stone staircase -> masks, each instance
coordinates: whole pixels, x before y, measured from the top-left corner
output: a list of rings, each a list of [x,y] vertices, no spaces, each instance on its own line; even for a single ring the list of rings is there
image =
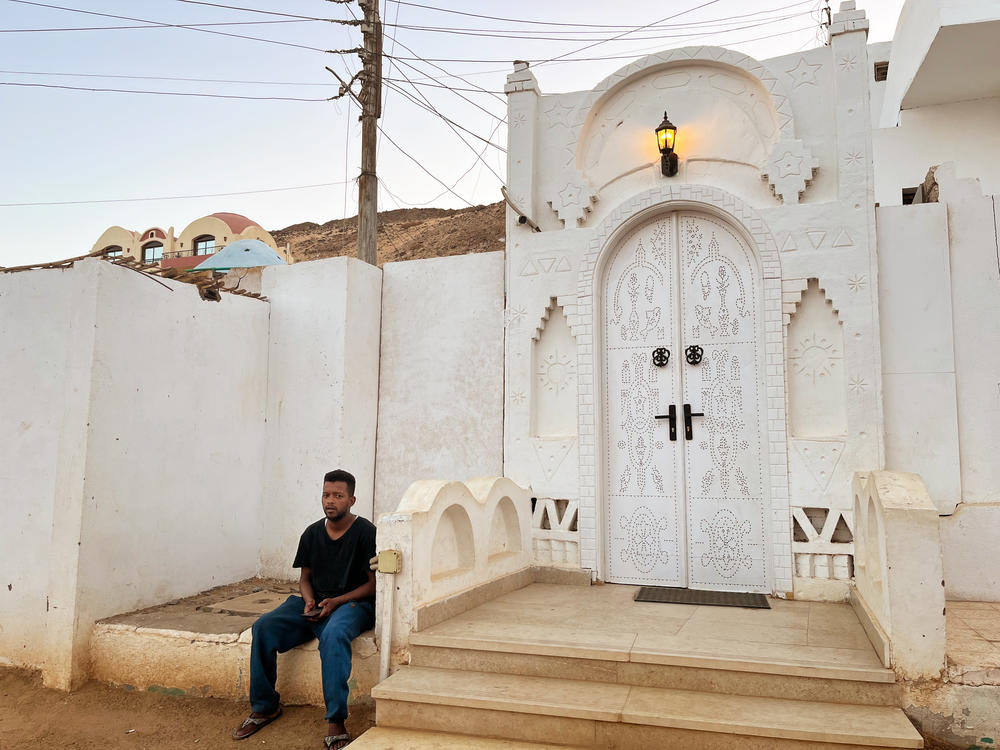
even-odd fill
[[[559,588],[535,585],[410,636],[411,662],[374,688],[377,728],[357,740],[351,748],[531,748],[533,743],[586,748],[744,748],[748,750],[790,748],[921,748],[923,740],[899,708],[900,693],[892,671],[882,668],[868,645],[858,639],[860,628],[849,606],[780,602],[773,612],[688,607],[688,615],[676,605],[635,604],[616,592],[595,613],[593,603],[584,602],[577,615],[549,600],[566,595]],[[809,645],[811,631],[819,638],[836,646]],[[729,631],[744,637],[718,638]]]

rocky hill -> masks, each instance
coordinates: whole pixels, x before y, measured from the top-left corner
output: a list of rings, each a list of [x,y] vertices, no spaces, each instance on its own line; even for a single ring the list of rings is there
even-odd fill
[[[463,209],[414,208],[380,212],[377,241],[378,263],[471,253],[505,250],[504,206],[502,201],[494,204]],[[306,222],[270,232],[279,246],[289,244],[293,263],[343,255],[355,256],[357,252],[357,217],[320,223]]]

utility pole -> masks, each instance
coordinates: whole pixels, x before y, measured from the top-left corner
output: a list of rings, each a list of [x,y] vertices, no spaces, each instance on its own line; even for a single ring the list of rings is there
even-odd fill
[[[337,22],[347,25],[357,25],[361,27],[364,47],[347,50],[328,50],[339,54],[358,53],[362,62],[362,68],[347,81],[330,67],[325,67],[341,84],[338,95],[330,98],[335,100],[347,95],[353,97],[361,108],[362,140],[361,168],[359,180],[358,231],[358,257],[369,264],[376,265],[377,213],[377,183],[376,166],[377,121],[381,116],[382,48],[382,27],[378,10],[378,0],[356,0],[364,15],[362,20],[352,19]],[[361,91],[356,95],[352,87],[356,80],[361,80]],[[346,4],[352,0],[332,0],[333,2]]]
[[[376,171],[377,121],[381,116],[382,40],[382,28],[378,10],[378,0],[357,0],[365,16],[361,27],[364,41],[364,50],[361,55],[363,65],[360,94],[362,133],[361,169],[359,183],[358,227],[358,258],[373,265],[377,263],[376,249],[377,227],[377,189],[378,185]]]

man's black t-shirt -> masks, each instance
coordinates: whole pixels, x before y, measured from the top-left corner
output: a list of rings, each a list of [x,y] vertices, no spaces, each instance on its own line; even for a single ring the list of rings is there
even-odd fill
[[[317,603],[323,599],[336,597],[360,587],[368,581],[369,561],[376,553],[376,527],[368,520],[359,516],[337,541],[330,538],[326,530],[326,518],[322,519],[308,526],[301,536],[293,564],[294,568],[309,568],[311,581]],[[374,596],[363,601],[374,602]]]

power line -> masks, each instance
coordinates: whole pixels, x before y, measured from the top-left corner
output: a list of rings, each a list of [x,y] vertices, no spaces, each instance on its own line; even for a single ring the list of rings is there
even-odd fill
[[[0,81],[0,86],[5,86],[56,89],[102,93],[121,93],[189,97],[267,101],[328,102],[330,98],[308,98],[292,97],[233,95],[189,92],[172,92],[160,91],[81,87],[53,84]]]
[[[450,35],[522,40],[527,41],[601,41],[613,41],[600,37],[589,40],[576,40],[572,38],[553,36],[543,36],[521,30],[464,29],[460,28],[387,24],[400,29],[431,33],[446,33]],[[807,15],[812,15],[813,11],[809,10],[795,13],[764,18],[755,23],[739,25],[724,24],[730,28],[720,28],[699,32],[703,34],[723,34],[783,21]],[[638,41],[668,39],[690,36],[693,29],[680,33],[630,37],[627,41]],[[596,32],[559,32],[557,33],[592,34]],[[706,28],[702,25],[697,25],[697,29]],[[671,30],[681,31],[679,27]],[[534,34],[528,37],[524,34]]]
[[[157,25],[144,24],[136,25],[97,26],[87,27],[57,27],[35,28],[0,29],[0,33],[35,33],[58,32],[102,31],[113,30],[159,29],[169,25]],[[302,20],[271,20],[263,21],[223,22],[188,24],[183,27],[197,30],[207,27],[253,25],[302,23]]]
[[[448,90],[454,93],[460,98],[491,117],[505,123],[507,118],[496,115],[492,112],[478,103],[462,95],[458,89],[440,81],[439,79],[429,76],[431,80],[435,81],[439,86]],[[405,61],[401,61],[403,65],[412,70],[423,75],[427,75],[426,72]],[[496,94],[482,87],[476,87],[472,93],[486,93],[498,98]],[[397,66],[396,69],[398,73],[408,79],[402,69]],[[506,104],[506,100],[500,99],[501,103]],[[452,76],[464,81],[460,76]]]
[[[506,149],[479,135],[452,120],[435,108],[426,98],[420,95],[424,102],[417,99],[403,88],[395,84],[390,84],[390,88],[398,92],[414,104],[431,113],[437,116],[450,125],[456,127],[488,145],[506,154]],[[383,79],[385,82],[389,79]]]
[[[543,63],[561,64],[573,62],[584,62],[618,60],[634,60],[651,48],[647,47],[628,54],[562,59],[553,58],[548,60],[529,59],[525,61],[537,66]],[[421,61],[429,63],[438,62],[492,64],[511,63],[509,59],[440,58],[404,57],[394,56],[395,60],[406,60]],[[799,32],[812,30],[814,26],[807,26],[766,35],[746,39],[727,41],[726,45],[735,45],[764,40]],[[509,67],[498,71],[479,71],[471,72],[464,75],[478,75],[499,72],[509,72]],[[701,34],[695,36],[705,36],[708,34]]]
[[[210,29],[200,28],[184,24],[173,24],[145,19],[98,12],[43,3],[32,0],[9,0],[10,2],[71,12],[143,23],[166,28],[181,28],[199,32],[272,44],[321,52],[331,52],[331,50],[288,42],[237,34]]]
[[[399,79],[395,78],[385,78],[382,80],[398,83],[405,82],[411,85],[435,88],[446,89],[453,91],[457,91],[477,93],[501,94],[505,92],[499,91],[486,90],[479,88],[467,88],[455,87],[439,83],[430,83],[424,82],[420,79],[403,78]],[[432,77],[431,80],[437,80]]]
[[[79,205],[177,200],[188,199],[223,197],[269,193],[329,187],[345,184],[345,182],[331,182],[307,185],[255,190],[207,194],[155,197],[144,197],[128,198],[81,200],[40,202],[10,203],[0,203],[0,207],[22,207],[68,205]]]
[[[190,82],[265,85],[298,86],[317,86],[330,88],[334,85],[330,83],[279,81],[257,81],[238,79],[213,79],[209,78],[154,76],[111,74],[101,74],[70,72],[0,70],[0,74],[5,74],[39,76],[51,76],[97,78],[127,79],[136,80],[156,80]]]
[[[441,185],[450,193],[471,207],[475,205],[455,192],[452,187],[447,186],[443,181],[428,170],[423,164],[395,142],[384,130],[380,125],[378,128],[386,140],[390,142],[399,152],[405,156],[420,168],[425,173]]]
[[[398,5],[403,5],[436,11],[444,13],[488,20],[502,21],[528,25],[538,25],[554,27],[565,27],[599,29],[611,30],[616,29],[634,29],[635,25],[595,24],[548,21],[539,21],[486,15],[461,11],[399,0],[391,0]],[[815,0],[800,0],[793,3],[775,8],[763,10],[716,19],[713,21],[721,21],[752,16],[762,13],[772,12],[811,3]],[[668,25],[668,27],[672,27],[689,24]],[[658,28],[655,24],[648,28]]]
[[[305,20],[339,22],[334,19],[293,14],[284,13],[273,11],[209,2],[202,0],[177,0],[175,1],[188,4],[213,7],[276,16]]]
[[[447,189],[423,203],[411,203],[400,198],[388,188],[384,181],[380,181],[380,184],[399,206],[402,204],[412,207],[421,207],[426,206],[436,201],[450,191]],[[484,146],[470,165],[452,184],[451,188],[456,187],[475,167],[482,157],[488,147]],[[489,137],[492,138],[502,123],[498,121],[491,132]]]
[[[662,23],[685,14],[717,3],[720,0],[709,0],[699,5],[663,18],[659,20],[619,34],[608,39],[594,42],[558,56],[540,61],[535,67],[542,65],[567,57],[603,44],[608,43],[637,32],[656,24]]]
[[[390,58],[395,50],[396,45],[396,41],[392,39],[392,45],[389,51],[390,59],[388,72],[391,74],[394,67],[398,72],[398,66],[395,61]],[[389,92],[388,90],[383,98],[382,104],[383,110],[387,109],[387,105]],[[397,2],[396,9],[396,13],[395,22],[398,23],[401,6]],[[378,141],[376,145],[376,154],[379,152],[381,144],[381,134],[379,134]],[[384,10],[388,16],[388,0],[384,0]]]
[[[413,58],[390,57],[390,59],[402,61],[407,60],[415,60],[424,62],[441,71],[449,77],[456,78],[480,90],[485,93],[490,93],[488,90],[458,75],[453,74],[437,65],[428,59],[417,56]],[[461,94],[456,92],[457,96],[479,108],[484,109],[479,105]],[[489,94],[506,107],[506,99],[496,94]],[[416,55],[414,51],[402,42],[397,43],[411,54]],[[407,66],[423,75],[427,75],[426,71],[421,70],[404,62]],[[393,42],[397,41],[393,36],[386,34]],[[497,116],[487,110],[483,110],[495,118]],[[437,80],[431,75],[432,80]]]

